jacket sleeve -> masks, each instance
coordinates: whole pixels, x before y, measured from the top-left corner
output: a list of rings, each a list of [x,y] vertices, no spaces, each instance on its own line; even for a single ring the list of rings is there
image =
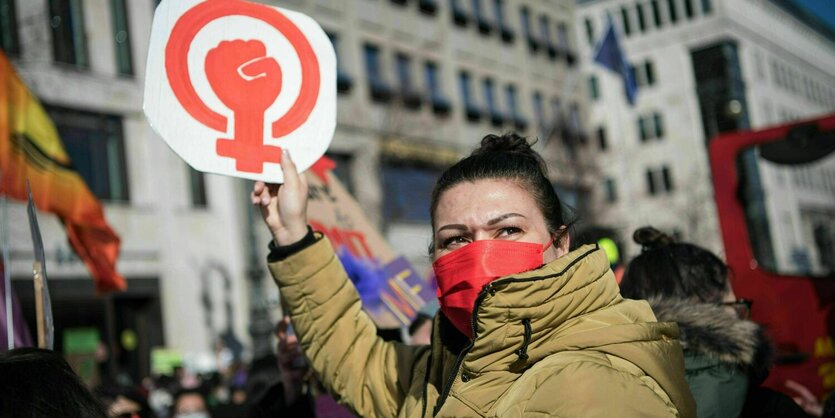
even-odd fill
[[[291,318],[302,347],[312,366],[327,388],[337,395],[337,399],[351,407],[358,415],[366,417],[395,417],[404,402],[411,382],[413,369],[421,357],[425,359],[426,348],[408,346],[398,343],[385,342],[377,336],[376,328],[370,317],[363,311],[359,297],[327,239],[321,238],[317,242],[286,258],[269,264],[272,275],[279,287],[280,295]]]

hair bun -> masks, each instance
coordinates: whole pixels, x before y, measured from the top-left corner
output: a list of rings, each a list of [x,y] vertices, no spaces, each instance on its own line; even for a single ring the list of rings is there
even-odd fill
[[[674,242],[673,238],[666,234],[651,226],[648,226],[637,229],[633,234],[633,239],[636,243],[641,245],[644,251],[660,248],[670,244]]]
[[[472,155],[476,155],[493,152],[516,153],[534,156],[538,154],[532,148],[533,143],[529,143],[527,139],[514,133],[499,135],[489,134],[482,138],[480,147],[473,151]]]

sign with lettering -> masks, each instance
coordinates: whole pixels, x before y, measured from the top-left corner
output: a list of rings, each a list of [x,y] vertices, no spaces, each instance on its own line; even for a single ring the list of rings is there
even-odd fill
[[[329,169],[332,164],[329,160],[324,159],[306,173],[309,186],[308,220],[313,229],[327,236],[335,248],[339,258],[361,297],[364,309],[380,328],[396,328],[409,325],[425,302],[436,298],[436,292],[432,282],[418,275],[408,261],[395,253],[364,215],[363,210]]]
[[[298,12],[239,0],[162,0],[154,16],[146,73],[144,111],[151,126],[180,157],[197,170],[276,183],[284,181],[280,167],[282,147],[288,149],[300,171],[306,170],[324,154],[332,139],[336,124],[336,59],[333,47],[326,34],[314,20]]]

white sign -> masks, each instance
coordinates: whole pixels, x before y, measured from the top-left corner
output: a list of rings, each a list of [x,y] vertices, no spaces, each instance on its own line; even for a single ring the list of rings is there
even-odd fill
[[[336,57],[331,43],[324,31],[313,19],[296,12],[239,0],[163,0],[155,11],[146,74],[144,111],[151,126],[181,158],[197,170],[276,183],[284,181],[280,167],[281,149],[287,149],[301,172],[307,169],[324,154],[333,137],[336,124]]]

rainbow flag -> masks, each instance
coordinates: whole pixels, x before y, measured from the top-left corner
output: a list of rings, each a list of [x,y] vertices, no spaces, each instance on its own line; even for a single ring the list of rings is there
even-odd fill
[[[30,181],[34,200],[39,210],[54,213],[64,223],[70,244],[89,269],[95,281],[97,292],[102,293],[126,289],[126,281],[115,269],[121,241],[105,220],[102,205],[92,193],[79,173],[73,169],[72,164],[54,125],[35,96],[31,93],[5,55],[0,51],[0,193],[22,201],[27,201],[26,180]]]

